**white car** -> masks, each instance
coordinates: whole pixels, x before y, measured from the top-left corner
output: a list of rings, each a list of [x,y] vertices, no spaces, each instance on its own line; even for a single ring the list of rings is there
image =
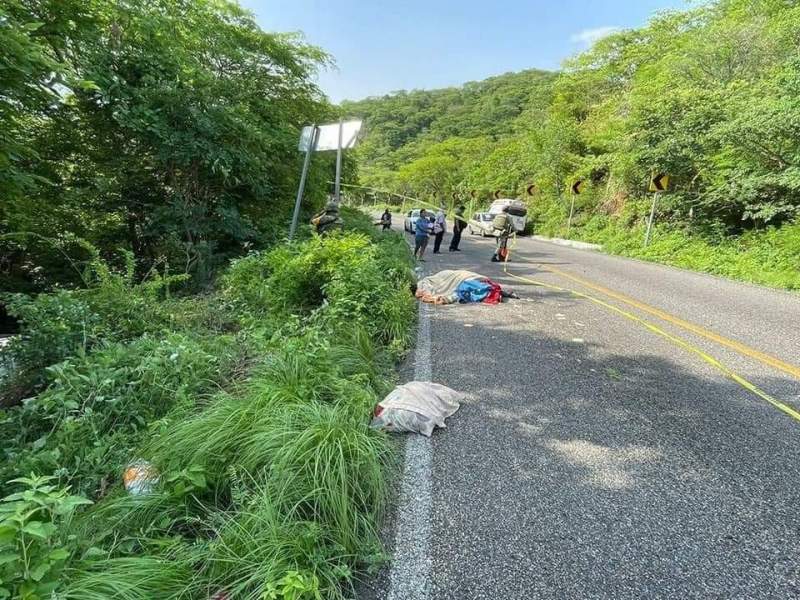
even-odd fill
[[[419,217],[420,209],[415,209],[408,212],[405,217],[404,222],[404,230],[410,233],[415,233],[415,229],[416,223]],[[433,215],[430,211],[425,211],[427,212],[429,221],[433,223],[435,219]]]
[[[506,208],[517,233],[522,233],[525,229],[527,222],[527,207],[523,201],[512,199],[498,199],[493,202],[489,210],[489,214],[493,217],[503,212],[504,208]]]
[[[493,230],[492,223],[494,216],[487,212],[479,212],[474,214],[468,223],[468,230],[471,235],[480,235],[483,237],[494,235]]]

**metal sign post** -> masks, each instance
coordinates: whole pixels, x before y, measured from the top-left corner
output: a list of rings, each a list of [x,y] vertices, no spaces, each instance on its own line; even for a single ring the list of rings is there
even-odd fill
[[[319,130],[316,125],[311,125],[312,132],[310,142],[307,148],[303,166],[297,195],[291,225],[289,235],[289,240],[293,239],[297,227],[301,203],[304,192],[311,156],[315,149],[317,141]]]
[[[653,192],[653,199],[644,241],[644,247],[648,246],[650,240],[656,206],[659,193],[663,193],[668,189],[669,183],[669,175],[666,173],[660,172],[662,173],[653,173],[650,180],[649,191]]]
[[[335,182],[334,197],[336,202],[340,203],[341,187],[342,152],[343,133],[344,119],[340,117],[338,133]]]
[[[568,220],[567,234],[570,234],[569,233],[571,229],[571,224],[573,219],[574,209],[575,199],[575,195],[571,195],[571,205]]]
[[[318,126],[314,125],[304,127],[301,133],[298,149],[306,154],[289,234],[290,241],[296,232],[302,199],[304,192],[312,152],[328,151],[337,150],[335,190],[335,196],[337,203],[340,199],[342,151],[356,146],[362,125],[361,120],[345,121],[341,118],[339,123]]]
[[[658,192],[654,192],[653,195],[651,210],[648,221],[644,243],[644,247],[647,247],[649,243],[654,217],[655,210],[658,196]]]
[[[572,193],[571,197],[571,201],[570,212],[568,220],[567,235],[570,231],[574,213],[575,200],[576,196],[580,194],[582,190],[583,186],[583,180],[576,180],[571,187]]]

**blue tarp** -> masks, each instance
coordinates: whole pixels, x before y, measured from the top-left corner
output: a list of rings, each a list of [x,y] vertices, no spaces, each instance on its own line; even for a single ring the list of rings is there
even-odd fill
[[[459,285],[456,291],[460,303],[481,302],[491,293],[491,285],[483,281],[473,279],[464,281]]]

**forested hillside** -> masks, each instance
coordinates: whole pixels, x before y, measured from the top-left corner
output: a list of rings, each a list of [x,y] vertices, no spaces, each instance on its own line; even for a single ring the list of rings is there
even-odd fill
[[[362,180],[371,184],[423,194],[434,194],[470,184],[474,165],[463,164],[464,160],[475,160],[491,150],[498,142],[524,130],[522,123],[527,119],[543,118],[541,113],[550,102],[555,74],[532,70],[519,73],[511,73],[455,88],[427,91],[400,92],[379,98],[371,98],[358,102],[345,102],[342,107],[345,113],[364,116],[368,133],[358,152]]]
[[[601,242],[613,250],[783,286],[800,287],[800,231],[794,223],[800,210],[800,64],[797,51],[800,38],[800,5],[782,0],[722,0],[689,10],[660,14],[644,27],[611,35],[568,62],[558,76],[529,72],[503,76],[453,90],[401,93],[344,105],[347,112],[366,117],[369,132],[361,152],[361,183],[429,199],[475,190],[485,202],[494,190],[523,198],[527,185],[535,183],[537,192],[529,199],[539,232],[564,235],[571,183],[582,178],[588,184],[576,201],[576,218],[570,235]],[[660,232],[651,248],[641,249],[641,228],[649,210],[648,181],[654,170],[671,174],[671,189],[660,199],[656,220]]]

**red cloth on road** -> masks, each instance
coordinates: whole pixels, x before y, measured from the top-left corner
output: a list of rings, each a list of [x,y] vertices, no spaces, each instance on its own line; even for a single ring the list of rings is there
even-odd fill
[[[486,279],[484,283],[489,284],[491,288],[491,290],[487,297],[481,302],[491,304],[498,304],[502,302],[502,289],[500,285],[492,281],[493,280]]]

